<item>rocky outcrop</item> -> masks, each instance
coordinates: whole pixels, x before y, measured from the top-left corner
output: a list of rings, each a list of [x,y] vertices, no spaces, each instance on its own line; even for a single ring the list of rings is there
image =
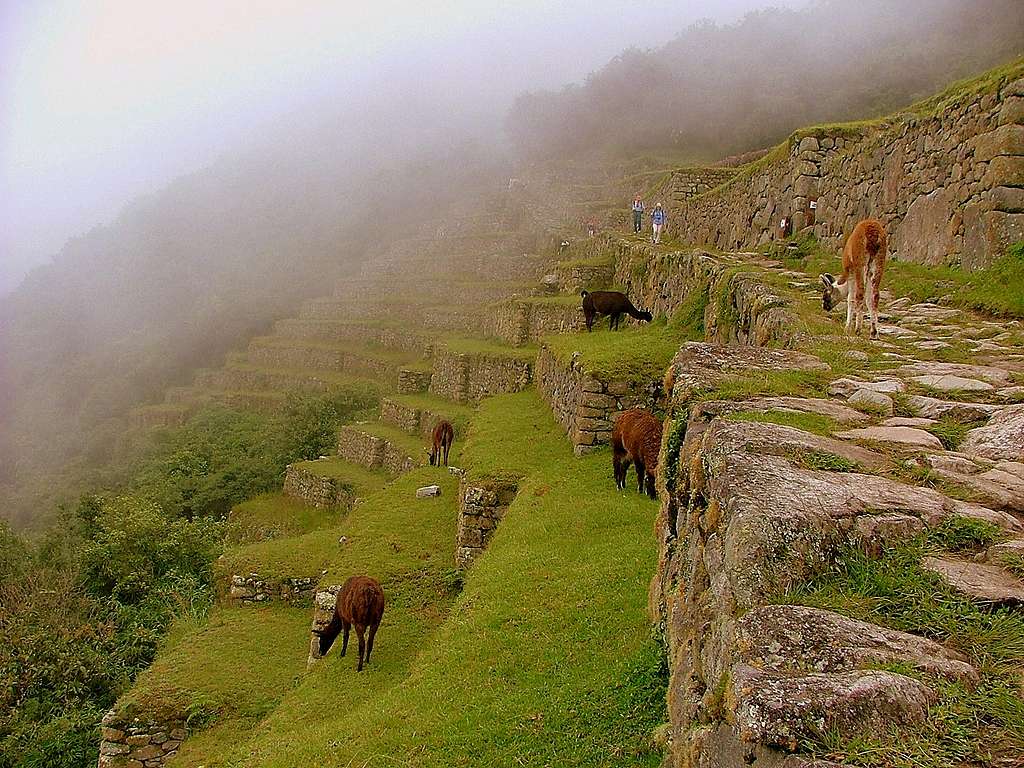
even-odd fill
[[[659,480],[662,502],[657,528],[662,558],[651,588],[651,607],[666,636],[670,673],[668,700],[672,744],[667,764],[676,768],[777,766],[804,741],[836,733],[850,735],[890,723],[921,723],[936,695],[927,684],[898,673],[880,670],[879,665],[906,666],[953,680],[972,681],[978,674],[963,658],[933,642],[813,608],[768,604],[777,597],[830,568],[838,552],[853,545],[874,552],[886,543],[907,538],[954,515],[999,514],[946,496],[928,488],[909,486],[877,474],[887,466],[888,457],[850,443],[775,424],[719,419],[715,402],[693,406],[680,421],[668,422],[662,460],[667,469]],[[721,363],[705,375],[680,365],[680,380],[688,383],[674,393],[675,411],[683,414],[690,392],[721,375]]]

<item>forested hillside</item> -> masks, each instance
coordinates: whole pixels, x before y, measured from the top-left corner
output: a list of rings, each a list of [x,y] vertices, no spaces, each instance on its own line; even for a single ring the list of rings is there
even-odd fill
[[[1024,32],[1024,16],[1016,0],[906,0],[902,2],[821,0],[804,9],[772,8],[753,13],[734,25],[694,24],[663,48],[627,50],[579,84],[568,85],[561,91],[522,94],[506,119],[510,136],[526,154],[549,161],[566,157],[604,155],[635,157],[649,152],[687,162],[705,162],[775,144],[800,125],[866,119],[889,112],[941,89],[952,80],[967,77],[1017,55]],[[652,26],[665,20],[652,17]]]

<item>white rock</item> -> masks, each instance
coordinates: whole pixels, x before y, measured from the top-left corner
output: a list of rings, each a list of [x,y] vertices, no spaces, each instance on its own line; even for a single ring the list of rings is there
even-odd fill
[[[441,494],[441,487],[436,485],[422,487],[417,489],[416,494],[416,498],[426,498],[440,496]]]

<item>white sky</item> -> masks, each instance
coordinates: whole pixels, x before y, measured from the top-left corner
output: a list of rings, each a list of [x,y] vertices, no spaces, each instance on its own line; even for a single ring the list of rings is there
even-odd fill
[[[69,237],[114,217],[125,202],[254,139],[279,117],[313,105],[355,82],[387,89],[389,65],[430,61],[438,69],[423,76],[444,78],[443,68],[479,74],[476,85],[502,105],[524,88],[552,87],[577,80],[629,45],[651,47],[662,44],[699,17],[731,21],[769,0],[712,0],[700,3],[657,0],[651,2],[519,0],[511,4],[479,0],[367,2],[251,0],[0,0],[0,295],[11,288],[30,266],[55,254]],[[805,0],[777,0],[773,4],[803,5]]]

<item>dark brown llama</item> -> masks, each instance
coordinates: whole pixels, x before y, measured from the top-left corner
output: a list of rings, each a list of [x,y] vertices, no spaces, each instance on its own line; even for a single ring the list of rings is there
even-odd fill
[[[372,653],[375,635],[380,624],[385,606],[385,597],[380,584],[375,580],[366,576],[354,576],[347,579],[337,596],[334,614],[329,624],[323,631],[319,640],[319,649],[321,657],[326,655],[338,634],[343,630],[343,641],[341,656],[345,656],[351,627],[355,626],[359,645],[358,650],[359,654],[357,671],[362,671],[364,660],[368,664]],[[368,635],[364,642],[364,634],[368,629]]]
[[[595,318],[599,315],[606,315],[610,317],[609,328],[613,330],[617,329],[623,314],[627,314],[635,319],[648,322],[652,321],[652,313],[637,309],[631,302],[625,294],[615,291],[598,291],[590,292],[583,290],[581,295],[587,330],[591,331]]]
[[[430,466],[441,466],[442,454],[444,466],[448,466],[449,453],[454,437],[454,429],[450,422],[446,420],[441,420],[434,428],[432,435],[432,445],[430,453]]]
[[[631,463],[635,465],[637,475],[638,493],[646,492],[649,497],[656,498],[657,494],[655,483],[663,429],[663,424],[645,409],[632,409],[621,414],[616,420],[612,432],[613,470],[617,488],[625,489],[627,472]]]

